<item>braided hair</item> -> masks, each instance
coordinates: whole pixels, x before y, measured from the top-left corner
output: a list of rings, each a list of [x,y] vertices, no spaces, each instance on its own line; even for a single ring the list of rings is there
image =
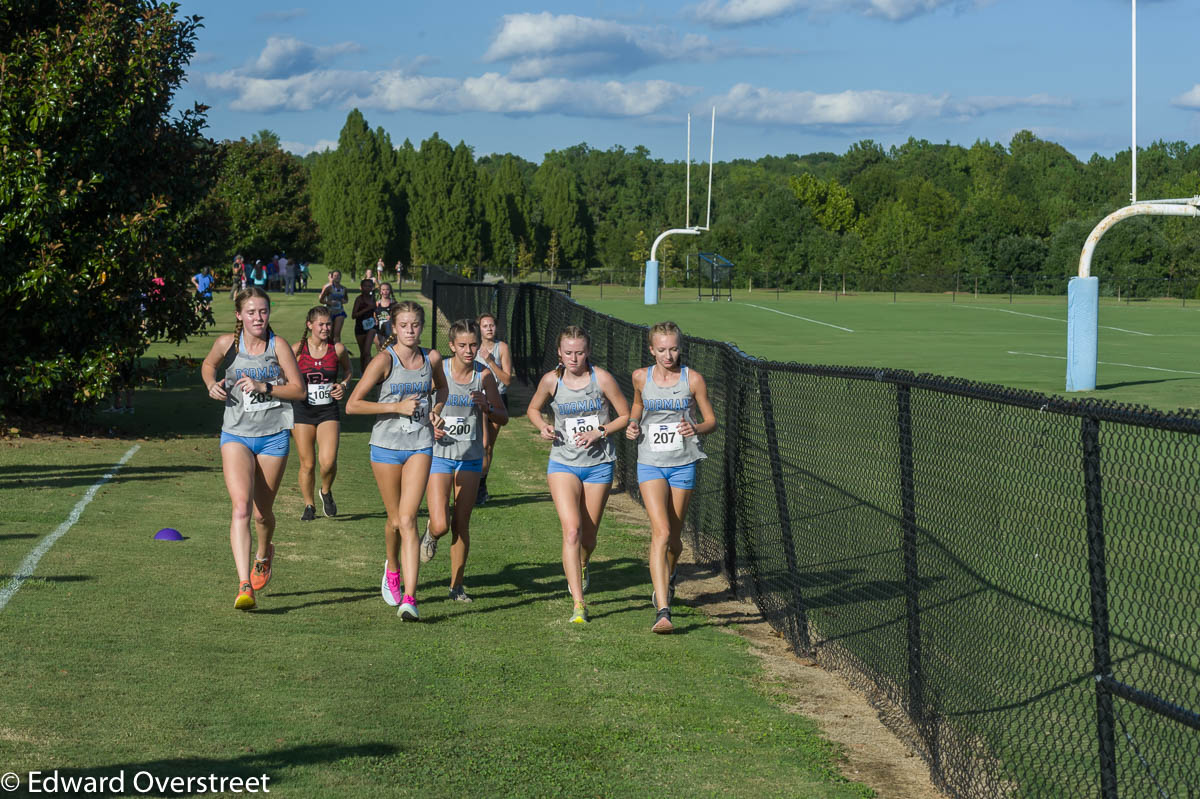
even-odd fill
[[[307,340],[312,332],[308,324],[315,322],[319,317],[331,317],[329,309],[323,305],[318,305],[311,308],[307,313],[304,327],[302,331],[300,340],[305,341],[307,346]]]
[[[234,300],[235,313],[240,313],[246,301],[252,298],[259,298],[265,300],[269,309],[271,304],[269,294],[258,286],[251,285],[239,291]],[[240,317],[236,317],[233,341],[226,353],[226,360],[232,354],[237,352],[243,330],[243,323]],[[267,330],[268,336],[274,335],[273,330],[268,322]]]

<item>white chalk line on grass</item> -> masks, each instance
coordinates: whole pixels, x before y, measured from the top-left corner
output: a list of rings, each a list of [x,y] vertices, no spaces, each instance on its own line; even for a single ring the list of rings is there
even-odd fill
[[[1057,318],[1003,309],[969,305],[963,305],[959,304],[954,306],[955,307],[1007,313],[1021,316],[1059,322],[1065,324],[1066,320]],[[1137,335],[1152,337],[1154,334],[1131,330],[1110,326],[1100,325],[1101,328]]]
[[[1174,373],[1196,375],[1200,375],[1200,372],[1183,370],[1179,370],[1157,367],[1115,362],[1107,362],[1097,361],[1098,364],[1165,372]],[[1066,356],[1059,356],[1017,351],[1007,351],[1008,354],[1043,358],[1050,359],[1066,360]]]
[[[126,464],[139,449],[140,445],[135,444],[122,457],[112,469],[91,486],[80,501],[75,505],[67,519],[57,528],[40,541],[36,547],[30,552],[15,571],[10,581],[0,592],[0,611],[4,608],[26,580],[31,577],[40,560],[49,550],[80,518],[84,509],[92,500],[100,488],[114,477],[121,467]]]
[[[853,333],[854,331],[851,329],[805,317],[800,316],[773,309],[766,307],[748,303],[738,303],[754,308],[764,310],[801,320]]]

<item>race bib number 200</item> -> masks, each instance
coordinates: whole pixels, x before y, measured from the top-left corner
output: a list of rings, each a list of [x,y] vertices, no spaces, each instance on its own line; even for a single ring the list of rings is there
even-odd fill
[[[473,415],[465,417],[445,417],[445,422],[444,431],[448,438],[458,441],[466,441],[474,439],[474,430],[476,417]]]

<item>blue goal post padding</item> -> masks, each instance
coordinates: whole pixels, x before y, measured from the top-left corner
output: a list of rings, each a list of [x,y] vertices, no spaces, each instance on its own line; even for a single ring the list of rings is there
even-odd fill
[[[646,260],[645,265],[644,305],[654,305],[658,303],[658,276],[659,262],[655,260]]]
[[[1098,358],[1098,314],[1099,282],[1097,277],[1071,278],[1068,287],[1068,330],[1067,355],[1066,392],[1095,390]]]

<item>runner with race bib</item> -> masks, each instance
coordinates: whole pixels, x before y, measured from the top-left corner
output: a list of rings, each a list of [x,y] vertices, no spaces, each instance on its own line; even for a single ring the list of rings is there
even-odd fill
[[[292,432],[300,460],[299,485],[305,505],[300,521],[313,521],[316,515],[314,496],[315,464],[318,446],[321,480],[320,497],[324,515],[331,518],[337,514],[337,507],[332,494],[332,485],[336,475],[340,433],[340,418],[338,402],[345,397],[351,374],[350,360],[346,347],[332,340],[333,323],[329,309],[319,305],[309,309],[302,338],[293,348],[307,392],[305,399],[293,403],[295,422]]]
[[[575,606],[569,622],[580,624],[589,621],[584,596],[590,585],[588,566],[597,541],[597,532],[612,484],[615,448],[609,436],[624,429],[629,417],[629,405],[612,375],[603,369],[590,365],[589,337],[580,327],[570,326],[561,332],[558,344],[559,367],[543,376],[528,407],[527,417],[545,440],[552,442],[547,474],[550,491],[559,515],[563,537],[563,567]],[[548,424],[541,413],[547,402],[551,403],[554,423]]]
[[[677,324],[667,321],[652,326],[647,337],[654,364],[633,372],[634,398],[626,437],[638,442],[638,482],[651,525],[650,567],[656,618],[651,630],[657,633],[670,633],[674,628],[671,620],[670,605],[675,590],[677,561],[682,550],[681,532],[695,482],[696,464],[707,456],[701,451],[698,435],[711,432],[717,425],[702,374],[682,365],[681,354],[683,339]],[[695,412],[698,407],[703,422],[696,422]]]
[[[418,346],[424,323],[424,309],[416,303],[408,301],[394,304],[390,312],[393,332],[384,351],[372,358],[346,404],[347,414],[377,414],[370,441],[370,464],[388,515],[385,527],[386,560],[381,589],[383,599],[389,606],[398,606],[397,614],[405,621],[419,620],[416,599],[420,543],[415,521],[429,475],[435,426],[442,424],[430,403],[431,393],[436,389],[438,401],[445,401],[446,386],[440,354]],[[367,393],[379,385],[378,401],[367,400]]]
[[[451,572],[449,596],[454,601],[472,602],[462,582],[470,547],[470,520],[480,482],[484,451],[484,424],[505,425],[509,419],[491,370],[476,360],[480,342],[480,331],[476,321],[467,319],[454,322],[449,329],[448,339],[452,357],[442,362],[449,392],[440,413],[443,424],[435,436],[433,461],[429,478],[427,500],[429,523],[421,544],[421,560],[426,563],[435,556],[439,539],[450,530],[451,534]],[[448,508],[453,498],[453,519],[448,521]]]
[[[272,577],[274,520],[273,503],[285,469],[289,448],[289,431],[293,424],[293,401],[303,399],[305,390],[292,349],[270,329],[270,302],[266,292],[255,286],[239,291],[234,302],[236,322],[235,333],[219,336],[202,364],[201,373],[210,397],[225,404],[220,443],[223,473],[232,504],[230,539],[239,581],[234,606],[246,611],[256,606],[255,592],[264,589]],[[257,533],[257,554],[251,567],[251,542],[250,521],[253,517]]]
[[[359,370],[360,374],[364,371],[367,363],[371,356],[372,344],[375,340],[377,323],[376,314],[377,309],[374,295],[375,283],[372,279],[364,279],[360,284],[360,293],[355,300],[351,313],[354,320],[355,337],[359,347]]]

